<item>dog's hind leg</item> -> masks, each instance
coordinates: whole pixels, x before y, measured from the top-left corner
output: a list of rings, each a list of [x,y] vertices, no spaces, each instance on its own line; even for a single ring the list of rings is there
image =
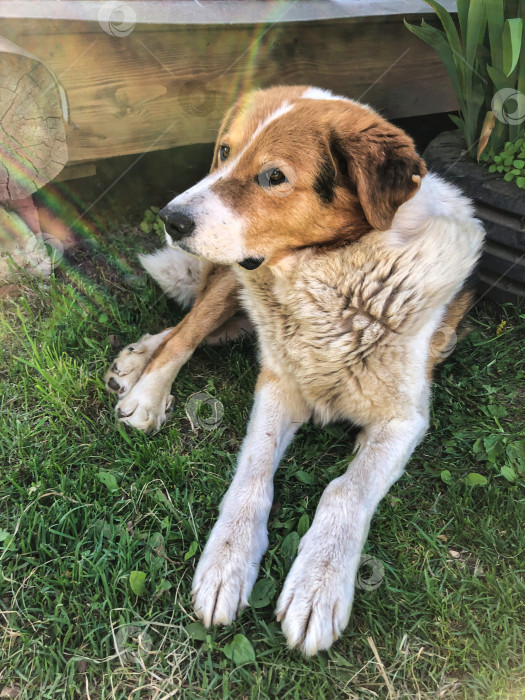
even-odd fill
[[[162,333],[145,339],[144,343],[153,347],[152,353],[146,350],[147,361],[144,365],[137,381],[120,399],[116,408],[118,417],[127,424],[144,431],[156,430],[165,422],[167,409],[171,403],[170,388],[180,369],[191,356],[198,345],[237,312],[240,306],[238,294],[239,284],[231,268],[224,266],[215,266],[209,271],[204,287],[197,297],[191,310],[177,326]],[[110,370],[106,378],[108,388],[118,393],[121,377]],[[121,355],[114,364],[120,369]]]
[[[461,338],[468,334],[468,329],[463,328],[462,331],[458,331],[464,317],[473,304],[474,298],[474,293],[472,289],[466,288],[459,291],[446,307],[443,319],[439,326],[433,334],[430,341],[430,350],[427,363],[427,378],[431,381],[434,367],[448,357],[453,351],[459,336]]]

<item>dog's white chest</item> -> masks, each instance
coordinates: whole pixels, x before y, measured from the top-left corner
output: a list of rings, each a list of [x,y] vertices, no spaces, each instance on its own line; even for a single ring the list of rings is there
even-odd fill
[[[410,305],[403,306],[402,300],[411,294],[414,302],[414,292],[398,284],[396,269],[378,266],[376,274],[372,264],[365,270],[350,266],[345,274],[328,267],[313,268],[314,273],[289,279],[276,278],[269,270],[262,269],[252,276],[244,275],[244,303],[257,328],[262,359],[270,367],[296,385],[316,414],[323,421],[341,417],[363,420],[378,402],[391,402],[391,389],[400,385],[403,375],[403,344],[400,340],[403,330],[411,321]]]

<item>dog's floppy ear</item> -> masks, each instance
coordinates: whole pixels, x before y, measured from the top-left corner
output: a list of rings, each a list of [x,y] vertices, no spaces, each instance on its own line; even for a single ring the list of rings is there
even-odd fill
[[[412,139],[402,131],[377,115],[372,115],[367,124],[361,117],[348,126],[337,127],[330,133],[330,150],[339,170],[346,167],[350,187],[355,188],[365,215],[370,225],[377,230],[388,230],[391,226],[393,218],[398,208],[416,193],[423,177],[427,171],[425,163],[416,151]]]

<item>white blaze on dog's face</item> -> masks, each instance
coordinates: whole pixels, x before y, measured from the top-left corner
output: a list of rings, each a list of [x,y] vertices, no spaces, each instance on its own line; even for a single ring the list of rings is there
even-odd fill
[[[399,206],[415,194],[426,168],[409,137],[367,107],[323,91],[302,86],[273,88],[249,94],[237,102],[227,115],[221,127],[210,175],[171,201],[161,212],[168,236],[184,250],[217,263],[240,264],[247,269],[254,269],[264,262],[271,265],[295,250],[311,246],[342,245],[357,239],[372,229],[387,230]]]

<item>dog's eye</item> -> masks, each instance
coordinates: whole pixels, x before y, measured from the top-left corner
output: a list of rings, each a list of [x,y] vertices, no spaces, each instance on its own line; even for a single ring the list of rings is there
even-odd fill
[[[224,145],[224,144],[220,146],[220,152],[219,150],[220,155],[220,159],[221,161],[225,161],[228,157],[230,153],[230,147],[227,145]]]
[[[286,164],[282,165],[274,162],[265,164],[260,170],[254,179],[257,184],[266,191],[278,197],[286,196],[292,192],[297,182],[297,178],[294,169]]]
[[[286,181],[286,177],[282,171],[278,167],[269,173],[268,177],[270,185],[278,185],[283,183]]]

